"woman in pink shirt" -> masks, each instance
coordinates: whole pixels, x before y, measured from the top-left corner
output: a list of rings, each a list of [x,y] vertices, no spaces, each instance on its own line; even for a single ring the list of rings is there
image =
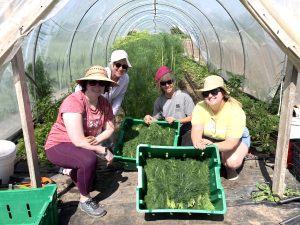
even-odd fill
[[[113,155],[107,148],[101,145],[102,142],[110,137],[114,131],[113,114],[111,104],[101,95],[110,88],[109,87],[117,85],[115,82],[108,78],[106,70],[100,66],[92,66],[86,72],[83,78],[75,81],[82,86],[82,90],[71,94],[64,100],[60,107],[57,119],[52,128],[47,138],[45,145],[46,155],[49,161],[56,165],[67,168],[71,168],[70,176],[78,188],[80,193],[79,208],[90,215],[95,216],[104,216],[107,212],[102,208],[90,197],[90,191],[95,175],[97,158],[96,154],[100,155],[103,159],[107,160],[108,164],[112,163]]]

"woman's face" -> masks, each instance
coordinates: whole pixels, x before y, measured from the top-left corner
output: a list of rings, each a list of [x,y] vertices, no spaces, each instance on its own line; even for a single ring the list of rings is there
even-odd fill
[[[112,66],[112,75],[116,78],[118,79],[128,71],[128,65],[126,59],[121,59],[121,60],[114,62]]]
[[[202,93],[204,100],[208,105],[212,107],[215,106],[219,105],[223,100],[224,95],[221,88],[217,88],[215,89],[211,89],[213,90],[206,91]]]
[[[104,93],[105,87],[107,84],[107,82],[103,81],[93,80],[89,80],[88,82],[87,80],[86,91],[89,93],[94,95],[99,96]]]
[[[168,75],[165,76],[161,78],[160,83],[159,83],[161,88],[163,92],[167,95],[173,94],[173,93],[175,89],[175,81],[173,77]]]

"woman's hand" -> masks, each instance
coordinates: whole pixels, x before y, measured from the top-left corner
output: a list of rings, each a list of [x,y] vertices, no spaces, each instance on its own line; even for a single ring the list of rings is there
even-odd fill
[[[98,155],[99,155],[101,159],[103,159],[107,161],[107,165],[108,165],[112,164],[114,156],[113,157],[113,153],[106,147],[100,146],[99,145],[100,149],[96,151]]]
[[[200,139],[194,142],[193,143],[193,144],[196,149],[200,149],[203,150],[207,147],[205,146],[213,143],[213,142],[207,139]]]
[[[113,157],[113,153],[109,150],[107,150],[107,156],[106,154],[105,158],[107,161],[107,165],[111,165],[113,161],[114,155]]]
[[[149,125],[154,119],[152,116],[148,115],[147,114],[144,118],[144,122]]]
[[[93,145],[97,145],[101,143],[97,140],[97,138],[93,136],[88,136],[86,137],[89,143],[89,144]]]
[[[176,119],[173,117],[166,117],[165,121],[166,120],[169,124],[172,124]]]

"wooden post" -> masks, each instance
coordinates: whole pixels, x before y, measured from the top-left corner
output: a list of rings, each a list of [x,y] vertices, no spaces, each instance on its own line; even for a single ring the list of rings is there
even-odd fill
[[[17,97],[22,127],[25,145],[28,164],[31,182],[32,187],[41,187],[41,182],[39,169],[38,164],[37,148],[35,143],[33,122],[30,104],[25,76],[24,67],[23,57],[21,47],[14,57],[11,62],[14,76],[14,80]]]
[[[285,189],[285,176],[287,165],[287,161],[288,149],[290,138],[290,132],[292,117],[292,115],[294,104],[298,73],[296,69],[288,59],[286,70],[286,74],[284,82],[282,106],[280,116],[279,129],[277,143],[275,160],[275,164],[273,180],[272,191],[282,197]]]

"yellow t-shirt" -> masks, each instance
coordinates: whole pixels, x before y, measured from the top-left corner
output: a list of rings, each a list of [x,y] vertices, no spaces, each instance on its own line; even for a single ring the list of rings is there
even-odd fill
[[[245,113],[241,107],[236,103],[226,102],[219,113],[215,115],[207,104],[203,101],[200,101],[195,107],[192,114],[192,122],[191,120],[192,125],[200,124],[204,126],[203,136],[204,136],[218,140],[224,140],[228,137],[233,138],[241,138],[244,130],[246,126],[246,118]]]

